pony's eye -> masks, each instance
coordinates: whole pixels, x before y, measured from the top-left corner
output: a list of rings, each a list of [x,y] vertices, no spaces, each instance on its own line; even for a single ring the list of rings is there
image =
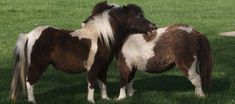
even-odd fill
[[[144,15],[143,14],[139,14],[138,17],[144,17]]]

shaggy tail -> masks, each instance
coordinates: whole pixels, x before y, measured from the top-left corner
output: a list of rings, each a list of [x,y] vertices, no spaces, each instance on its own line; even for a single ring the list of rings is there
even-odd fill
[[[14,52],[15,58],[15,62],[13,72],[12,74],[13,76],[11,84],[10,98],[14,101],[15,101],[18,95],[21,90],[22,87],[25,92],[25,85],[26,81],[24,80],[26,80],[25,75],[26,71],[25,71],[27,64],[26,66],[27,61],[26,52],[27,40],[28,40],[26,35],[22,33],[23,34],[20,34],[15,47]]]
[[[212,59],[211,52],[208,39],[204,36],[201,36],[200,39],[200,46],[201,50],[200,48],[199,61],[199,72],[201,77],[202,87],[202,88],[204,91],[210,89],[212,86],[211,76],[212,72]]]

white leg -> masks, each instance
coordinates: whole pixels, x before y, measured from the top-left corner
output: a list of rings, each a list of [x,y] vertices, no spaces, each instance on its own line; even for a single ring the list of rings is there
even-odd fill
[[[123,86],[120,90],[119,96],[117,100],[118,100],[118,101],[126,98],[126,86]]]
[[[194,57],[195,60],[192,64],[189,70],[188,74],[189,76],[188,77],[191,82],[195,87],[195,95],[199,97],[205,97],[205,95],[202,89],[201,83],[201,79],[199,74],[196,72],[197,64],[197,59],[198,58]]]
[[[94,88],[90,88],[90,85],[92,84],[88,83],[88,91],[87,100],[92,103],[95,103],[94,98]]]
[[[34,104],[36,104],[35,97],[34,98],[33,87],[35,86],[29,84],[31,83],[27,82],[26,82],[27,91],[28,95],[28,102],[30,102]]]
[[[131,82],[127,84],[127,96],[131,97],[131,95],[132,97],[134,93],[133,84],[133,79]]]
[[[102,81],[98,80],[99,88],[100,86],[101,95],[102,99],[109,100],[110,100],[110,99],[107,94],[107,90],[106,86]]]

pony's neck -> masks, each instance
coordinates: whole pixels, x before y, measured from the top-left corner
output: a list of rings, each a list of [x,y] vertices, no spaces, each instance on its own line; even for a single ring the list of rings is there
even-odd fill
[[[84,25],[84,26],[80,31],[84,32],[85,33],[93,36],[96,37],[100,38],[103,43],[108,47],[110,47],[111,44],[114,44],[115,40],[114,33],[115,35],[115,33],[112,28],[110,21],[109,10],[106,11],[100,14],[95,16]]]

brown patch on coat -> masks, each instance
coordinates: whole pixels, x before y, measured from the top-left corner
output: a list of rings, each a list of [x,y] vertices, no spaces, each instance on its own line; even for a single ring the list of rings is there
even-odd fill
[[[147,35],[143,35],[144,39],[148,42],[156,38],[156,34],[157,36],[156,32],[151,32],[151,33]]]
[[[126,85],[127,85],[130,80],[129,80],[131,76],[131,79],[133,79],[135,74],[135,71],[132,73],[131,69],[127,66],[127,64],[125,60],[125,58],[121,52],[120,53],[118,56],[118,68],[120,73],[121,79],[119,80],[121,80],[120,84],[120,88],[121,88]]]
[[[183,73],[187,75],[188,71],[189,67],[190,69],[191,64],[194,60],[193,56],[198,54],[200,48],[198,45],[199,43],[197,38],[197,34],[190,34],[185,31],[178,29],[178,27],[183,26],[187,26],[189,25],[176,24],[175,25],[169,26],[165,33],[163,33],[157,42],[154,48],[155,55],[153,58],[149,59],[147,67],[148,68],[148,72],[162,72],[170,69],[175,65],[183,71]]]
[[[159,39],[156,43],[155,47],[154,48],[155,56],[152,58],[148,60],[147,71],[150,72],[162,72],[170,69],[175,65],[186,75],[188,75],[188,70],[191,66],[194,60],[194,56],[196,56],[198,60],[198,64],[199,66],[198,70],[196,70],[198,74],[200,74],[202,85],[203,90],[210,89],[212,84],[211,80],[212,64],[212,59],[209,42],[208,39],[199,32],[194,29],[191,33],[189,33],[185,31],[178,28],[178,27],[185,26],[187,27],[188,25],[177,24],[169,27],[166,31]]]
[[[86,60],[87,60],[91,45],[91,40],[87,39],[80,39],[76,37],[73,37],[69,34],[73,31],[61,30],[60,30],[50,27],[46,29],[45,29],[42,33],[38,40],[37,39],[32,49],[31,58],[31,63],[29,67],[29,72],[28,77],[29,81],[31,84],[37,81],[41,75],[46,69],[49,64],[51,64],[58,69],[69,73],[77,73],[82,72],[87,70],[84,66]]]

